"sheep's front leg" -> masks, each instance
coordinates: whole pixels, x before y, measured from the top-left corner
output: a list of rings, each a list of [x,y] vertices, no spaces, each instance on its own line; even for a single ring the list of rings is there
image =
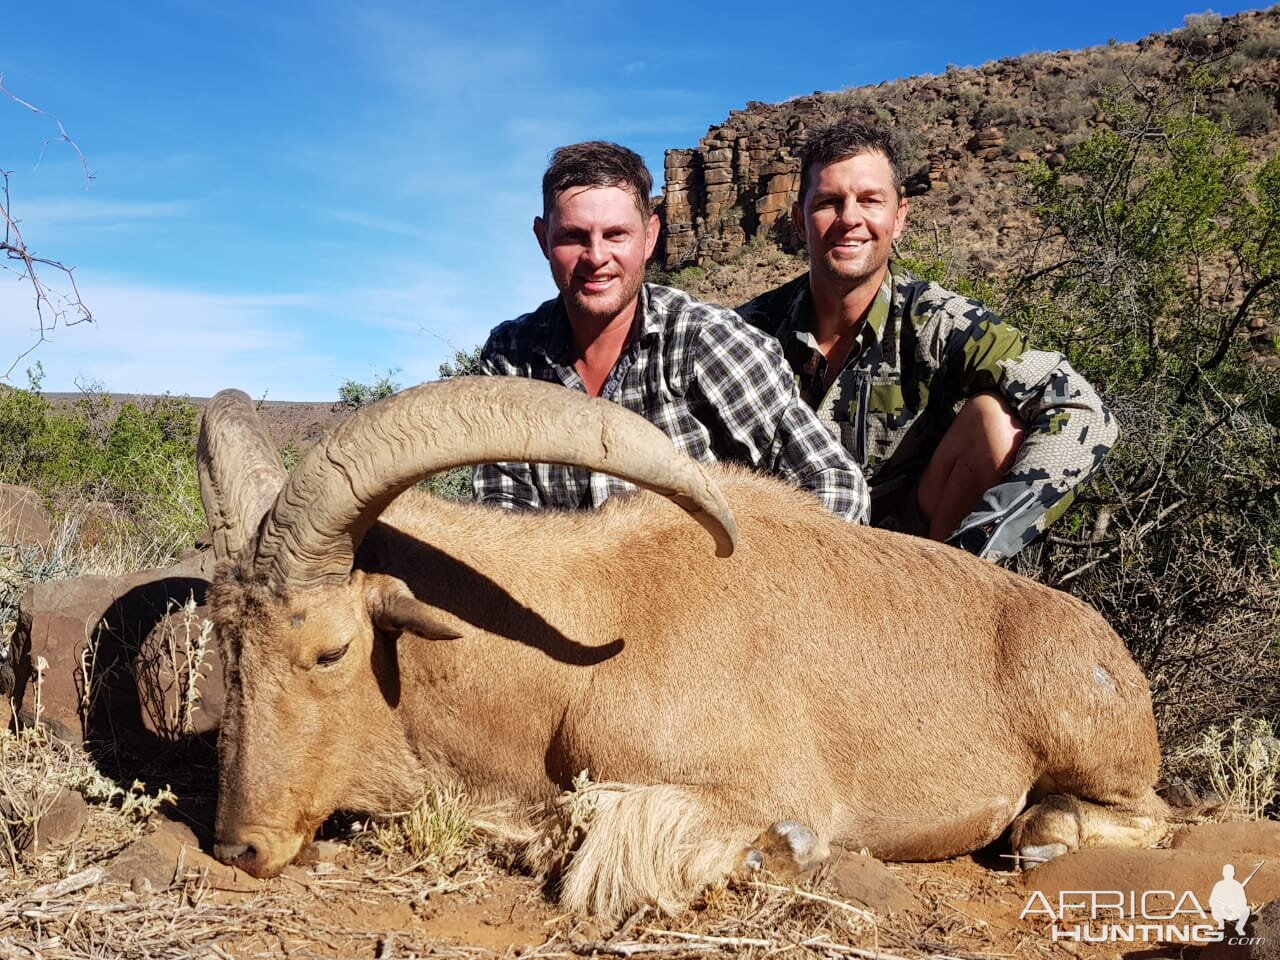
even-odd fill
[[[793,879],[815,868],[829,857],[830,849],[809,826],[795,820],[783,820],[775,823],[754,840],[745,855],[742,866],[749,871],[765,870],[784,879]]]
[[[592,785],[575,795],[576,806],[588,801],[592,810],[581,841],[560,878],[560,899],[567,908],[619,920],[645,904],[669,914],[679,912],[708,886],[732,875],[764,869],[790,878],[818,864],[827,854],[827,848],[813,830],[793,820],[781,821],[759,833],[760,813],[712,788],[662,784],[641,786],[605,783]]]

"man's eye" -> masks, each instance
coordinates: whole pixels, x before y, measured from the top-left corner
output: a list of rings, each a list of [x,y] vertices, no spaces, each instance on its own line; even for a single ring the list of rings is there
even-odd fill
[[[325,652],[317,656],[316,661],[316,666],[329,666],[334,664],[341,660],[347,652],[349,644],[340,648]]]

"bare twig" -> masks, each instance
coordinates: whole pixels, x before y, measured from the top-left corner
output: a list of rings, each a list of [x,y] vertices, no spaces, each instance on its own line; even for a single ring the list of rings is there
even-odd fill
[[[1169,516],[1189,502],[1186,498],[1182,498],[1167,506],[1153,519],[1137,528],[1132,535],[1133,544],[1139,543],[1152,530],[1160,527]],[[1106,551],[1097,557],[1058,578],[1054,585],[1059,588],[1106,560],[1119,553],[1126,544],[1122,543]]]
[[[874,916],[869,912],[846,902],[838,900],[796,888],[760,881],[750,881],[747,885],[751,887],[794,896],[798,898],[825,904],[854,914],[868,921],[874,921]]]
[[[699,944],[677,943],[671,944],[643,943],[632,941],[620,943],[601,941],[583,941],[570,944],[570,949],[575,953],[588,956],[598,954],[628,957],[632,956],[713,951],[719,949],[713,944]]]
[[[0,907],[0,914],[7,912],[23,904],[55,900],[95,885],[102,881],[106,874],[105,869],[99,866],[92,866],[84,870],[66,877],[59,881],[36,888],[19,897],[12,900]]]
[[[74,276],[74,269],[57,260],[35,255],[28,246],[22,235],[19,219],[14,216],[10,192],[10,170],[0,170],[0,190],[4,198],[0,202],[0,214],[3,218],[3,237],[0,241],[0,251],[7,260],[16,262],[16,266],[3,268],[15,272],[20,280],[30,285],[38,324],[35,342],[15,358],[0,379],[8,379],[18,364],[41,344],[47,341],[59,325],[70,326],[85,322],[93,322],[92,313],[83,301]],[[0,73],[0,94],[22,107],[53,122],[58,130],[58,136],[44,139],[41,154],[54,142],[63,142],[69,145],[80,159],[87,189],[94,176],[89,170],[86,156],[57,118],[16,95],[5,87]],[[66,293],[58,291],[46,283],[41,274],[42,267],[63,273],[70,288]]]

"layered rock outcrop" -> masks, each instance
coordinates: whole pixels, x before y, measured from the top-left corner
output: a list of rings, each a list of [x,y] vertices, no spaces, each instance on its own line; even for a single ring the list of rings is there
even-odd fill
[[[712,128],[696,147],[666,152],[664,194],[658,208],[665,227],[656,262],[667,270],[726,262],[752,240],[790,248],[794,245],[789,211],[799,189],[798,149],[809,127],[843,113],[891,125],[902,134],[914,224],[945,223],[966,258],[994,269],[1012,233],[1033,226],[1024,202],[1025,176],[1020,167],[1035,160],[1057,167],[1065,162],[1064,150],[1108,119],[1097,103],[1106,90],[1128,83],[1163,91],[1197,66],[1216,72],[1222,79],[1211,106],[1262,156],[1280,146],[1280,7],[1223,18],[1208,14],[1189,19],[1186,29],[1128,44],[1115,44],[1083,51],[1033,54],[970,68],[833,93],[817,93],[778,104],[752,102]]]

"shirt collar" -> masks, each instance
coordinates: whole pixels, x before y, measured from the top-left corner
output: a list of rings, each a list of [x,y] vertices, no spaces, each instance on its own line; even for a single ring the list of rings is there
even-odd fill
[[[812,350],[818,349],[816,340],[812,334],[813,320],[812,297],[809,284],[809,275],[805,274],[797,284],[783,322],[778,332],[779,339],[785,344],[797,340]],[[881,338],[891,311],[895,281],[895,264],[891,261],[868,313],[866,322],[859,334],[864,349]]]
[[[658,336],[663,332],[663,321],[658,311],[651,302],[651,284],[643,282],[640,293],[640,322],[634,325],[627,346],[638,341]]]
[[[546,358],[551,362],[571,367],[576,359],[566,308],[562,294],[554,300],[548,316],[543,344]],[[639,323],[633,323],[624,351],[628,349],[639,340],[661,334],[662,322],[650,302],[650,284],[643,283],[639,296]]]

